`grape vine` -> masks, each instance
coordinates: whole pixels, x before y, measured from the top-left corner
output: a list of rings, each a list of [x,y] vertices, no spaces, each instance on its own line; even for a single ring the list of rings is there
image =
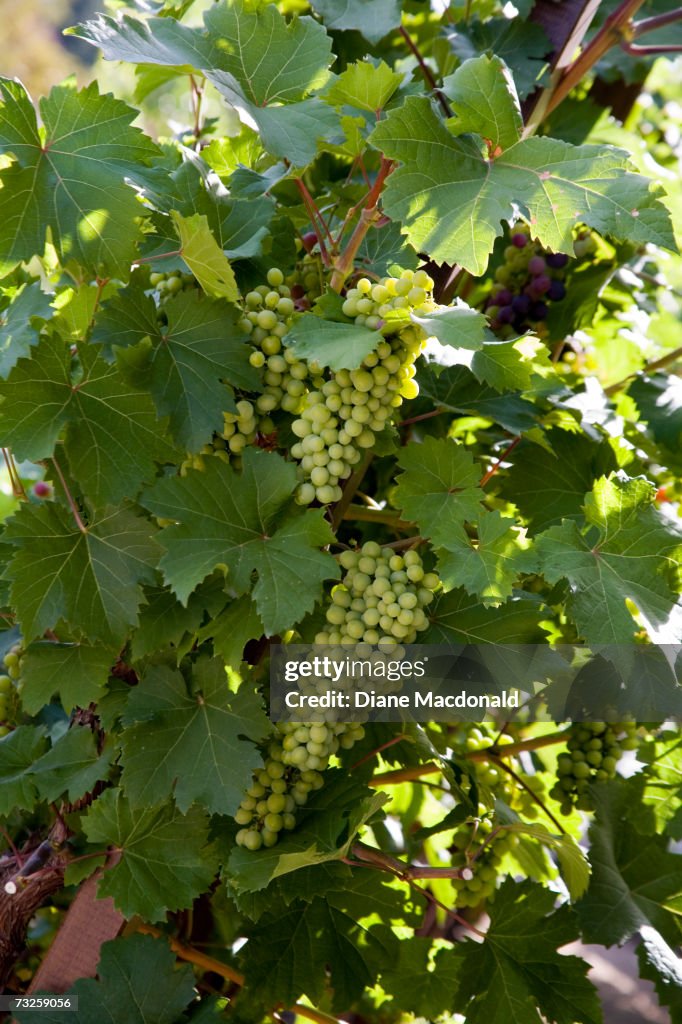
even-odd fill
[[[682,1009],[680,841],[682,578],[680,365],[682,304],[679,201],[679,11],[636,2],[427,5],[373,1],[164,3],[122,3],[71,31],[101,54],[89,86],[62,83],[40,98],[11,53],[0,85],[0,987],[12,996],[33,996],[44,983],[80,1004],[73,1021],[171,1022],[437,1024],[585,1024],[624,1019],[628,1010],[589,968],[583,945],[620,949],[644,1019],[678,1021]]]

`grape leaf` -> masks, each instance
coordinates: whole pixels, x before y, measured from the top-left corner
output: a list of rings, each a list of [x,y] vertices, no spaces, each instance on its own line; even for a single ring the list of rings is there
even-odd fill
[[[154,530],[149,523],[126,510],[106,512],[84,531],[78,529],[67,509],[51,503],[39,507],[24,505],[7,523],[5,539],[18,548],[5,574],[12,582],[11,593],[25,640],[30,641],[63,620],[91,639],[114,645],[121,642],[130,627],[137,622],[137,610],[142,600],[141,583],[152,583],[160,550],[153,537]]]
[[[290,512],[291,497],[296,485],[296,470],[277,455],[249,448],[244,453],[241,475],[217,458],[207,460],[205,472],[190,471],[184,478],[163,479],[145,493],[142,503],[156,515],[176,522],[160,532],[161,543],[167,550],[160,563],[168,583],[184,604],[191,592],[216,566],[227,565],[229,583],[241,593],[250,591],[253,571],[259,575],[252,594],[267,635],[289,628],[311,610],[319,597],[323,580],[339,578],[339,568],[332,557],[318,550],[334,538],[320,511]]]
[[[78,1010],[69,1010],[69,1024],[90,1024],[94,1021],[107,1024],[176,1024],[183,1011],[195,996],[193,970],[187,963],[179,966],[165,939],[138,934],[107,941],[102,945],[96,980],[91,978],[81,978],[69,989],[67,994],[78,998]],[[63,1024],[64,1013],[48,1010],[42,1012],[41,1020],[49,1024]],[[34,1022],[34,1012],[15,1011],[14,1015],[21,1024]]]
[[[42,290],[38,282],[21,287],[14,296],[10,304],[0,311],[0,377],[5,379],[19,359],[30,354],[30,349],[38,342],[38,329],[33,323],[33,319],[48,320],[52,313],[49,297]]]
[[[377,967],[394,959],[397,951],[398,938],[386,927],[368,929],[361,926],[355,917],[334,906],[333,901],[316,898],[306,904],[295,904],[285,912],[265,916],[255,929],[245,950],[245,972],[247,985],[252,985],[267,1004],[279,998],[289,1005],[302,995],[319,1002],[327,986],[327,969],[330,974],[334,1008],[340,1011],[358,998],[373,981]]]
[[[519,140],[523,127],[523,123],[516,89],[509,68],[498,56],[481,56],[464,61],[453,74],[446,77],[443,82],[443,92],[453,103],[456,119],[454,126],[457,134],[472,132],[482,136],[492,155],[497,155]]]
[[[458,983],[459,969],[443,949],[432,956],[432,940],[419,936],[402,939],[399,945],[397,963],[381,971],[381,987],[385,993],[393,998],[391,1006],[404,1012],[411,1012],[433,1018],[451,1008]]]
[[[230,855],[228,865],[228,878],[235,889],[246,892],[256,892],[264,888],[274,879],[308,866],[341,859],[347,855],[359,828],[376,816],[388,798],[387,794],[376,793],[355,780],[346,772],[339,770],[327,770],[324,787],[316,792],[299,814],[299,823],[295,831],[287,835],[275,847],[260,850],[255,853],[236,846]]]
[[[496,55],[506,63],[511,71],[519,97],[523,100],[538,86],[544,83],[547,66],[546,59],[552,48],[543,28],[539,25],[513,18],[491,18],[485,22],[473,21],[468,27],[458,23],[456,30],[449,33],[447,37],[451,49],[462,62],[477,56],[483,51]]]
[[[41,799],[51,802],[55,801],[63,794],[67,794],[69,801],[73,802],[92,790],[98,780],[105,778],[112,758],[113,749],[105,749],[100,755],[92,731],[86,727],[73,726],[50,749],[31,765],[30,774],[37,787]]]
[[[660,1004],[670,1007],[672,1024],[682,1019],[682,960],[654,929],[647,925],[639,928],[642,941],[637,951],[640,968],[640,976],[654,982]]]
[[[139,624],[133,635],[131,643],[131,656],[133,662],[161,649],[171,650],[175,648],[176,654],[180,656],[181,643],[190,634],[194,634],[203,618],[207,603],[200,587],[190,598],[187,607],[183,607],[167,588],[155,587],[145,590],[145,602],[140,609]]]
[[[518,392],[508,392],[501,394],[489,386],[479,382],[470,370],[462,366],[448,366],[437,374],[432,366],[427,365],[419,370],[417,378],[422,396],[432,399],[435,406],[466,416],[479,415],[489,419],[515,434],[537,428],[540,417],[539,410],[530,402],[522,398]]]
[[[200,809],[193,808],[184,816],[170,802],[157,806],[133,809],[119,789],[108,789],[92,804],[83,820],[83,829],[88,840],[94,844],[114,845],[121,850],[120,860],[102,875],[98,889],[99,897],[111,896],[119,910],[127,917],[137,914],[149,921],[162,920],[167,912],[189,907],[194,899],[211,885],[216,869],[215,855],[207,845],[208,819]]]
[[[263,144],[273,155],[285,157],[296,166],[305,166],[316,155],[316,140],[338,131],[337,114],[318,98],[304,98],[327,82],[332,42],[322,26],[306,15],[288,22],[273,4],[253,8],[242,2],[215,4],[205,15],[205,31],[189,28],[170,19],[151,18],[144,22],[125,16],[120,19],[102,16],[77,30],[76,34],[101,48],[106,59],[177,66],[189,65],[202,71],[236,110],[244,123],[259,130]]]
[[[69,84],[54,87],[39,107],[45,135],[40,132],[32,102],[21,84],[0,78],[0,153],[12,156],[12,163],[0,172],[0,251],[4,264],[16,263],[43,252],[48,228],[55,248],[64,260],[74,259],[103,276],[127,276],[140,234],[138,223],[144,210],[124,178],[159,154],[157,147],[138,129],[130,125],[137,112],[111,95],[100,96],[96,82],[79,91]]]
[[[30,809],[34,806],[37,796],[37,787],[29,772],[32,765],[47,749],[47,741],[42,728],[27,725],[16,728],[0,742],[0,815],[7,817],[14,809]]]
[[[442,960],[459,968],[459,984],[453,1007],[466,1015],[467,1024],[536,1024],[539,1013],[553,1024],[601,1024],[602,1013],[596,990],[586,977],[590,965],[577,957],[557,954],[556,950],[577,937],[578,932],[574,914],[566,904],[551,914],[555,900],[554,893],[531,882],[516,884],[508,878],[498,892],[490,913],[491,921],[483,943],[467,941]]]
[[[94,347],[82,346],[79,350],[80,373],[73,369],[70,349],[58,336],[45,338],[34,350],[31,358],[21,359],[5,382],[0,382],[0,426],[6,444],[11,445],[18,457],[37,461],[51,456],[61,432],[66,425],[64,446],[72,473],[90,498],[98,505],[118,502],[125,497],[134,497],[143,482],[154,477],[156,461],[172,461],[177,453],[166,440],[149,396],[126,382],[116,367],[107,364]]]
[[[583,896],[589,885],[590,867],[585,854],[570,834],[557,835],[550,833],[546,826],[539,824],[528,824],[522,821],[510,822],[507,827],[509,831],[522,835],[527,835],[554,851],[560,866],[561,872],[572,900],[576,900]]]
[[[584,940],[605,945],[621,944],[643,926],[650,926],[661,934],[668,944],[678,945],[680,933],[678,919],[682,909],[682,858],[667,851],[668,839],[663,835],[643,836],[628,819],[638,804],[636,786],[620,780],[593,786],[591,792],[597,811],[589,831],[589,857],[592,868],[592,877],[588,891],[576,908],[581,921]]]
[[[401,9],[400,0],[312,0],[311,5],[320,15],[328,28],[335,31],[354,30],[359,31],[370,43],[377,43],[387,34],[400,26],[401,18]]]
[[[479,350],[483,345],[484,339],[491,334],[487,329],[487,320],[485,316],[457,299],[456,305],[449,307],[441,307],[431,312],[420,315],[413,312],[410,313],[411,320],[421,326],[428,335],[434,337],[443,344],[456,349]]]
[[[260,637],[263,633],[263,626],[253,601],[245,595],[228,604],[221,612],[201,629],[197,638],[201,642],[207,639],[212,639],[215,652],[222,658],[227,665],[237,668],[243,659],[244,648],[249,640]]]
[[[382,110],[403,81],[403,76],[391,70],[383,60],[376,66],[366,61],[358,61],[348,66],[338,77],[325,94],[325,98],[331,105],[342,106],[348,105],[375,114]]]
[[[187,450],[194,452],[210,441],[213,433],[223,428],[223,411],[236,411],[233,387],[259,391],[259,377],[248,361],[250,351],[243,334],[236,325],[237,313],[223,302],[206,300],[196,291],[184,292],[165,303],[166,326],[158,321],[154,301],[138,287],[129,287],[109,304],[96,326],[92,339],[108,347],[137,345],[145,336],[152,341],[146,359],[138,352],[132,355],[136,372],[149,372],[149,386],[159,417],[168,416],[174,438]]]
[[[537,531],[559,523],[564,519],[581,520],[585,492],[590,490],[596,479],[617,469],[617,462],[612,446],[605,440],[600,445],[585,435],[557,429],[547,431],[546,438],[550,450],[523,441],[516,449],[510,470],[505,475],[501,483],[501,489],[504,496],[515,503],[524,517]]]
[[[669,730],[661,733],[657,738],[641,745],[637,754],[638,760],[644,764],[643,774],[647,783],[643,798],[644,803],[653,808],[659,831],[666,831],[674,840],[682,839],[682,740],[677,730]]]
[[[369,353],[375,350],[382,337],[378,332],[361,325],[336,322],[324,319],[314,313],[306,313],[294,322],[285,339],[286,343],[299,358],[317,362],[322,366],[328,366],[334,370],[358,368]]]
[[[28,713],[35,714],[57,694],[65,711],[69,712],[76,706],[86,707],[100,697],[106,685],[110,670],[117,657],[115,649],[81,642],[57,643],[46,641],[36,641],[28,645],[22,660],[22,705]]]
[[[441,549],[437,553],[440,574],[445,588],[462,587],[470,593],[478,596],[483,604],[503,602],[512,595],[514,582],[521,573],[533,572],[537,567],[537,555],[527,542],[512,518],[502,516],[497,510],[488,513],[480,512],[477,521],[477,539],[474,543],[460,524],[453,524]]]
[[[209,146],[200,156],[191,152],[171,176],[173,187],[156,199],[156,206],[170,216],[153,217],[155,232],[143,248],[146,256],[158,256],[165,252],[182,267],[181,257],[170,255],[177,250],[177,235],[172,229],[171,211],[175,211],[185,217],[200,214],[206,217],[212,234],[227,258],[232,259],[248,258],[260,255],[275,212],[275,204],[271,197],[259,196],[254,199],[237,198],[227,193],[223,184],[210,174],[208,159]],[[214,158],[222,157],[223,166],[232,150],[228,145],[236,140],[225,139],[212,142]],[[236,164],[224,172],[229,175],[236,168]],[[248,149],[243,155],[248,162]],[[257,141],[255,133],[249,133]]]
[[[398,274],[403,269],[416,269],[420,261],[416,252],[407,242],[398,225],[389,221],[379,226],[372,224],[359,249],[356,262],[363,268],[380,277]]]
[[[629,157],[624,151],[604,146],[575,146],[543,136],[519,140],[495,159],[487,160],[474,136],[455,137],[437,116],[429,99],[409,96],[403,106],[389,113],[374,129],[369,141],[388,157],[403,163],[389,178],[383,196],[384,212],[401,223],[410,243],[437,262],[457,262],[477,277],[485,272],[495,238],[501,234],[501,221],[515,219],[519,210],[543,246],[558,252],[573,253],[572,227],[578,219],[606,235],[674,247],[668,214],[648,180],[627,170]]]
[[[422,643],[433,643],[468,644],[472,643],[515,644],[539,644],[547,639],[540,625],[542,614],[540,602],[526,594],[521,598],[510,601],[500,608],[488,608],[463,590],[452,590],[439,598],[430,613],[431,627],[421,636]]]
[[[257,744],[271,732],[271,726],[263,711],[261,701],[253,690],[243,685],[236,695],[230,693],[223,663],[218,659],[205,659],[195,665],[190,690],[180,672],[161,665],[153,666],[131,693],[123,718],[125,728],[121,737],[123,770],[122,785],[133,807],[155,805],[173,793],[178,807],[183,813],[195,802],[211,813],[232,815],[237,809],[246,789],[251,783],[253,771],[262,766],[262,759],[256,748],[239,739],[243,735]]]
[[[454,531],[466,521],[476,521],[482,510],[482,502],[485,496],[479,485],[481,473],[470,452],[462,445],[451,440],[426,437],[422,443],[403,446],[398,455],[398,464],[404,472],[398,477],[394,497],[395,504],[402,510],[405,519],[417,522],[423,535],[430,538],[435,547],[446,546]]]
[[[211,296],[226,299],[231,302],[235,302],[240,294],[231,265],[212,233],[205,215],[199,214],[184,217],[176,211],[171,211],[171,217],[179,238],[182,257],[204,291]]]
[[[662,374],[650,376],[640,376],[628,387],[628,393],[635,401],[647,428],[658,444],[662,445],[669,457],[677,460],[682,446],[682,401],[680,397],[681,384],[676,375],[669,377]]]
[[[566,604],[582,636],[590,643],[620,643],[632,640],[636,626],[626,605],[627,598],[634,602],[647,627],[670,643],[681,640],[671,617],[677,600],[671,586],[673,573],[682,552],[682,530],[672,520],[664,519],[651,506],[656,489],[643,478],[628,479],[621,474],[599,480],[585,499],[585,530],[581,531],[575,522],[566,520],[538,536],[536,543],[543,575],[552,584],[567,578],[572,589]]]

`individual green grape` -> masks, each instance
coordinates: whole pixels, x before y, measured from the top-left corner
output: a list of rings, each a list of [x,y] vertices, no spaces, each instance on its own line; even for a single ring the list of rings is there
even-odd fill
[[[557,764],[557,780],[549,794],[559,802],[563,814],[570,814],[574,808],[584,811],[595,810],[589,787],[594,783],[606,782],[617,775],[617,764],[625,751],[637,749],[639,742],[636,723],[632,720],[617,723],[603,722],[576,722],[571,726],[565,752],[559,754]]]

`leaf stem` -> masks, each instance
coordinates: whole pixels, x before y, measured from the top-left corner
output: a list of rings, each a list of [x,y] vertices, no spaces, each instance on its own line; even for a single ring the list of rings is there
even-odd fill
[[[75,520],[78,528],[83,534],[87,534],[88,531],[82,520],[73,497],[68,487],[61,469],[56,458],[52,456],[51,460],[56,472],[68,503]]]
[[[682,7],[664,13],[640,20],[632,24],[631,29],[631,34],[633,38],[637,38],[642,35],[682,20]]]
[[[333,246],[333,240],[318,208],[304,181],[300,178],[295,178],[294,180],[301,195],[313,228],[316,234],[320,248],[321,257],[325,267],[329,267],[331,264],[329,253],[327,249],[324,236],[326,235],[331,245]]]
[[[399,734],[378,747],[369,752],[356,762],[350,766],[349,771],[353,771],[383,751],[409,738],[404,734]]]
[[[503,761],[500,756],[490,755],[491,762],[511,776],[520,787],[531,796],[532,800],[538,805],[549,818],[561,834],[565,835],[566,831],[556,817],[546,805],[539,795],[534,792],[514,769]]]
[[[424,78],[436,97],[446,117],[453,117],[452,111],[446,98],[440,89],[439,89],[434,76],[417,45],[413,40],[403,25],[401,25],[399,31],[419,65]]]
[[[498,471],[502,464],[506,461],[513,450],[515,449],[522,439],[520,435],[511,441],[510,445],[495,463],[488,469],[479,482],[479,487],[483,488]]]
[[[425,413],[400,421],[397,425],[398,428],[407,426],[436,417],[448,411],[444,408],[439,407],[429,412]]]

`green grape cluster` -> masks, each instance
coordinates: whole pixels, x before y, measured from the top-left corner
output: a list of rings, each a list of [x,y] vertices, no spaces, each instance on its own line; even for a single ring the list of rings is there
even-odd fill
[[[597,722],[577,722],[572,725],[567,743],[567,750],[559,755],[557,766],[557,780],[549,794],[560,803],[562,814],[570,814],[573,808],[584,811],[594,811],[594,805],[588,789],[592,783],[606,782],[615,776],[618,762],[624,751],[637,749],[639,742],[636,723],[632,720],[617,723]]]
[[[414,364],[424,345],[425,335],[415,327],[406,327],[399,334],[389,338],[380,338],[376,350],[368,355],[359,368],[352,370],[339,370],[306,395],[300,416],[291,426],[299,441],[292,446],[291,454],[299,462],[301,481],[297,494],[299,504],[309,504],[317,499],[322,505],[337,501],[341,498],[340,482],[350,475],[354,466],[362,459],[362,453],[376,445],[376,435],[383,430],[394,411],[405,399],[417,397],[418,390],[414,377],[416,369]]]
[[[151,272],[149,279],[150,285],[155,289],[161,302],[185,290],[196,287],[196,278],[191,274],[178,271],[164,272]]]
[[[500,831],[491,837],[494,826],[489,815],[485,816],[485,808],[479,807],[482,817],[464,822],[455,832],[450,849],[453,867],[461,869],[459,876],[452,879],[452,883],[456,897],[456,905],[460,907],[474,907],[485,901],[490,901],[495,895],[500,865],[505,855],[516,847],[519,841],[518,835],[509,831]]]
[[[364,643],[377,644],[413,643],[419,633],[428,627],[429,622],[424,609],[434,600],[434,593],[441,583],[437,574],[425,572],[420,554],[412,549],[400,554],[371,540],[356,550],[343,551],[339,560],[346,572],[340,585],[334,587],[326,614],[328,628],[317,633],[314,643],[331,645]]]
[[[0,675],[0,740],[11,732],[11,725],[10,714],[12,709],[12,705],[16,703],[16,697],[21,688],[21,663],[23,651],[20,644],[14,644],[4,656],[4,666],[7,673]]]
[[[296,810],[307,802],[310,793],[320,788],[324,781],[321,773],[328,766],[330,757],[340,748],[349,749],[365,734],[362,725],[341,723],[325,723],[321,721],[306,723],[278,723],[276,737],[270,744],[264,768],[257,772],[235,815],[235,821],[241,827],[236,836],[236,843],[252,851],[275,845],[283,832],[293,829],[296,824]]]
[[[501,831],[490,838],[494,826],[491,819],[492,813],[486,803],[478,803],[479,816],[462,823],[455,832],[451,846],[452,866],[461,870],[461,874],[452,880],[459,906],[475,906],[494,897],[500,864],[504,856],[518,844],[518,835],[507,831]],[[470,759],[470,763],[478,785],[490,791],[493,800],[501,800],[511,806],[517,792],[513,778],[490,761]],[[506,734],[498,735],[498,729],[486,723],[462,723],[455,735],[455,745],[463,747],[467,754],[476,753],[494,745],[499,748],[512,743],[512,738]]]
[[[291,349],[281,343],[288,332],[296,306],[289,286],[284,283],[284,274],[277,268],[271,268],[267,274],[267,285],[261,285],[246,294],[244,315],[240,321],[240,326],[254,346],[250,359],[251,365],[263,371],[264,392],[255,399],[256,410],[261,414],[266,415],[280,408],[292,414],[298,413],[302,407],[310,371],[307,363],[297,358]]]
[[[373,329],[380,329],[386,326],[385,321],[398,311],[407,312],[416,309],[427,311],[434,308],[432,292],[434,285],[433,279],[423,270],[414,271],[404,270],[399,278],[386,277],[374,284],[367,278],[361,278],[354,287],[348,290],[342,308],[344,315],[354,319],[355,323]]]

